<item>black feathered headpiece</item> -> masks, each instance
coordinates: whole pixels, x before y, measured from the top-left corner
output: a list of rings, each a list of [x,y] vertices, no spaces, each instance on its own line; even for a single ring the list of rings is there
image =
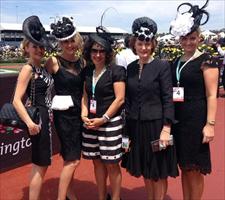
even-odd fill
[[[52,30],[53,30],[51,34],[55,36],[57,40],[62,41],[67,40],[74,36],[76,33],[76,28],[73,24],[73,23],[70,19],[66,17],[62,17],[62,20],[58,20],[56,23],[52,23],[50,26]]]
[[[45,47],[49,46],[49,44],[47,36],[44,28],[42,24],[37,16],[31,16],[27,18],[26,18],[23,23],[22,28],[24,34],[27,39],[33,43],[39,46],[43,46]]]
[[[106,9],[103,13],[101,17],[101,25],[97,27],[96,28],[96,34],[92,34],[91,33],[90,38],[93,40],[97,43],[104,47],[105,50],[107,51],[111,51],[113,46],[115,45],[115,39],[113,38],[112,37],[110,32],[102,25],[103,19],[104,16],[107,10],[110,9],[109,7],[108,9]]]
[[[139,40],[144,41],[150,41],[155,35],[157,31],[157,24],[151,19],[147,17],[142,17],[135,19],[132,25],[132,31],[133,35],[139,39]]]
[[[207,0],[205,4],[200,9],[198,5],[193,5],[189,3],[183,3],[177,7],[177,14],[176,19],[171,22],[170,31],[172,35],[177,36],[184,36],[194,31],[201,25],[202,25],[206,24],[209,19],[209,13],[205,10],[203,10],[207,7],[208,3],[209,0]],[[180,13],[180,8],[183,6],[188,6],[189,8],[189,10],[185,12]],[[201,22],[204,14],[206,15],[206,18],[204,22]]]

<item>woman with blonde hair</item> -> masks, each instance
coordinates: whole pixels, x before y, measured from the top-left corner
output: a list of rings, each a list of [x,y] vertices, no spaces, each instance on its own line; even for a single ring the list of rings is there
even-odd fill
[[[54,123],[61,145],[61,154],[64,161],[64,165],[60,177],[58,195],[58,200],[65,200],[67,195],[69,199],[76,199],[76,196],[72,187],[73,177],[75,170],[79,164],[81,155],[81,129],[82,125],[81,120],[81,101],[83,85],[82,72],[84,64],[83,60],[80,56],[82,52],[82,48],[83,42],[82,38],[69,18],[65,17],[55,23],[51,24],[52,33],[58,42],[61,51],[57,56],[49,58],[46,64],[48,71],[52,74],[54,81],[54,86],[56,95],[54,96],[52,106],[54,119]]]
[[[175,103],[175,117],[178,123],[172,126],[172,132],[175,138],[175,142],[177,149],[177,153],[178,163],[181,170],[181,176],[183,192],[183,199],[188,200],[196,199],[201,199],[204,189],[204,175],[211,173],[210,142],[212,142],[214,138],[217,103],[217,99],[218,77],[219,73],[218,66],[218,62],[210,54],[199,52],[198,47],[201,41],[200,31],[199,27],[207,22],[209,18],[209,13],[203,9],[207,6],[208,0],[201,9],[197,5],[193,5],[189,3],[182,3],[178,8],[178,13],[176,18],[171,24],[170,30],[172,34],[178,37],[182,48],[183,48],[184,54],[176,59],[172,65],[173,87],[173,100]],[[180,13],[180,8],[189,6],[187,12]],[[205,21],[202,22],[203,15],[206,15]]]
[[[29,193],[29,200],[38,200],[40,197],[40,193],[45,174],[49,165],[51,164],[51,157],[52,153],[51,142],[51,129],[50,116],[51,94],[51,90],[53,83],[53,81],[50,75],[47,71],[42,65],[42,59],[44,55],[45,49],[48,45],[47,35],[46,37],[45,31],[38,17],[36,16],[29,16],[23,23],[23,32],[25,37],[21,45],[22,49],[24,53],[28,58],[27,64],[23,66],[19,74],[16,88],[13,103],[14,106],[22,120],[24,121],[27,126],[30,139],[32,143],[32,168],[30,180]],[[39,124],[35,123],[29,116],[23,104],[22,99],[26,92],[28,97],[28,102],[30,102],[39,108],[40,114],[40,120]]]

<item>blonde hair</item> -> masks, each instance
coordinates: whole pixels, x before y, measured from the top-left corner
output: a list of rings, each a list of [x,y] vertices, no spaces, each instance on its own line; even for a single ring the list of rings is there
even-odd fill
[[[80,50],[82,53],[83,50],[84,42],[82,37],[78,31],[73,37],[68,39],[69,40],[70,39],[74,39],[75,43],[77,47],[77,50]],[[62,43],[65,41],[61,41],[58,43]]]
[[[25,57],[29,57],[29,55],[26,51],[25,48],[29,45],[30,41],[26,38],[24,38],[20,45],[20,48],[22,52],[22,55]]]
[[[83,51],[84,41],[81,35],[79,35],[81,34],[77,32],[74,37],[75,42],[78,47],[79,50]]]

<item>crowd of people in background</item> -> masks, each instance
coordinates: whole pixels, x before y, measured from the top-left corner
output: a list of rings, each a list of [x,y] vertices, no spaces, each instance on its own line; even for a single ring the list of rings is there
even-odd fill
[[[173,58],[168,60],[161,55],[163,44],[157,40],[157,31],[158,27],[155,21],[147,17],[141,17],[134,20],[131,27],[132,34],[125,36],[124,46],[117,46],[115,40],[103,25],[96,27],[96,34],[91,34],[84,40],[76,29],[71,18],[64,17],[51,25],[52,32],[51,36],[47,35],[38,17],[34,16],[28,17],[23,24],[24,39],[21,45],[23,54],[27,57],[27,63],[23,66],[18,78],[13,103],[21,119],[26,123],[32,143],[32,165],[29,194],[29,199],[34,200],[39,198],[44,176],[51,161],[52,152],[51,145],[51,114],[59,139],[61,148],[60,153],[64,162],[58,185],[58,200],[79,199],[72,188],[74,174],[82,158],[92,160],[97,187],[99,200],[120,200],[122,175],[120,166],[126,169],[131,176],[143,178],[148,199],[164,200],[168,187],[167,178],[179,176],[178,166],[181,171],[181,181],[184,200],[201,199],[204,189],[204,175],[211,173],[211,166],[210,143],[214,137],[217,104],[218,88],[219,83],[225,88],[225,50],[223,49],[225,42],[223,37],[218,38],[211,45],[223,59],[223,64],[217,57],[198,49],[203,42],[200,26],[208,22],[207,1],[202,8],[188,3],[190,10],[179,15],[171,22],[170,33],[176,37],[182,51]],[[27,102],[33,101],[40,110],[41,120],[39,125],[32,121],[25,109],[22,99],[26,92],[29,98]],[[46,48],[51,48],[58,53],[50,56],[42,63]],[[107,177],[110,181],[111,195],[107,190]],[[52,36],[57,42],[57,51],[52,43]],[[35,100],[31,98],[32,87],[36,87],[34,91]],[[185,4],[179,5],[178,10]],[[207,16],[203,22],[203,15]],[[5,47],[0,47],[3,52]],[[53,100],[50,94],[54,94]]]

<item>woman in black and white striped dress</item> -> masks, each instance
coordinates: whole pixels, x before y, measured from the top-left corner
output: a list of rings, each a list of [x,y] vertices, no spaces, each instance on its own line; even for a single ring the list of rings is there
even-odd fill
[[[84,90],[82,102],[82,119],[84,123],[83,139],[82,143],[83,149],[83,157],[86,159],[92,159],[93,161],[96,180],[98,188],[99,199],[106,199],[107,190],[106,185],[107,176],[109,176],[110,183],[112,190],[112,199],[120,199],[121,173],[119,165],[122,155],[122,149],[121,145],[122,141],[122,120],[120,115],[124,101],[125,91],[125,81],[126,75],[124,67],[116,65],[111,65],[113,51],[111,45],[111,39],[108,33],[98,33],[96,34],[91,35],[86,44],[84,50],[84,56],[88,64],[87,65],[84,71]]]

